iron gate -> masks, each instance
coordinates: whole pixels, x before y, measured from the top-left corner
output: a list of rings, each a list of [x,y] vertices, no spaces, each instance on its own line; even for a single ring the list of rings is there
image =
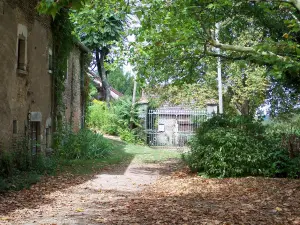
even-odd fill
[[[206,121],[209,116],[205,110],[193,110],[171,109],[160,109],[158,110],[149,110],[147,118],[146,126],[147,140],[148,145],[153,146],[169,146],[182,147],[186,146],[188,142],[202,122]]]

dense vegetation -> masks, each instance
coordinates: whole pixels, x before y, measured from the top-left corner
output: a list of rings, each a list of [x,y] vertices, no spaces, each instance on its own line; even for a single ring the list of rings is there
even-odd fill
[[[191,152],[184,156],[191,169],[213,176],[223,177],[251,175],[299,177],[300,166],[299,149],[299,117],[290,114],[286,117],[278,117],[283,113],[290,113],[299,101],[300,83],[299,68],[300,0],[259,1],[227,0],[205,1],[188,1],[176,0],[172,1],[154,0],[139,1],[107,0],[90,1],[86,0],[41,0],[38,6],[39,12],[51,14],[54,18],[62,8],[67,7],[73,10],[71,16],[77,37],[93,51],[97,68],[105,90],[107,103],[109,100],[109,85],[108,72],[114,61],[118,61],[120,49],[128,57],[138,73],[138,80],[154,93],[161,93],[164,99],[174,103],[191,102],[195,105],[204,106],[207,100],[217,98],[216,78],[217,56],[222,62],[224,88],[223,93],[226,116],[216,116],[202,125],[191,143]],[[127,142],[138,142],[140,126],[137,115],[137,111],[127,99],[113,103],[111,106],[95,101],[90,108],[89,126],[109,134],[118,135]],[[95,135],[88,131],[83,131],[77,135],[71,134],[62,135],[58,155],[71,159],[80,157],[88,158],[105,154],[104,148],[99,148],[81,140],[85,138],[94,140]],[[124,39],[128,23],[132,23],[134,19],[128,20],[128,14],[136,16],[138,23],[130,32],[136,36],[136,42],[125,47],[116,48]],[[273,117],[271,123],[265,124],[253,118],[263,103],[267,103],[270,113]],[[116,82],[118,74],[114,73],[109,82]],[[3,168],[13,160],[2,160]],[[90,153],[83,152],[85,148],[92,149]],[[99,141],[99,146],[106,146],[105,142]],[[123,81],[131,85],[130,78]]]
[[[204,123],[198,131],[191,143],[191,152],[184,156],[185,159],[192,170],[212,176],[225,177],[250,175],[277,176],[281,176],[298,177],[300,170],[300,158],[299,151],[291,155],[291,151],[287,147],[282,141],[282,132],[285,130],[279,130],[275,129],[278,123],[266,126],[260,121],[255,120],[250,117],[236,116],[216,116]],[[284,135],[290,136],[289,132]]]
[[[132,96],[133,92],[134,80],[133,76],[128,72],[124,73],[122,69],[123,68],[116,68],[116,69],[110,72],[109,73],[107,78],[109,83],[112,87],[126,96]]]
[[[28,188],[31,184],[36,183],[39,179],[41,175],[46,174],[50,174],[54,172],[56,168],[56,160],[51,158],[46,157],[42,154],[37,154],[33,155],[30,148],[27,140],[23,140],[13,144],[15,145],[13,149],[5,150],[0,152],[0,192],[11,189],[14,190],[18,190],[24,188]]]
[[[80,130],[78,133],[74,133],[70,128],[64,128],[56,134],[54,143],[55,149],[51,155],[46,156],[44,152],[38,152],[37,154],[33,154],[28,140],[25,140],[15,143],[13,147],[8,150],[0,151],[0,192],[8,190],[19,190],[25,188],[27,188],[38,181],[42,175],[49,174],[55,174],[60,167],[67,163],[70,164],[73,160],[78,160],[83,163],[87,160],[95,160],[113,157],[110,153],[114,150],[111,143],[101,135],[87,129]]]
[[[142,127],[139,120],[137,106],[132,107],[132,103],[129,98],[125,98],[114,102],[112,102],[109,108],[105,103],[100,101],[94,100],[92,105],[90,107],[89,126],[102,132],[106,134],[114,135],[118,135],[123,140],[130,143],[139,143],[143,141],[143,136]]]

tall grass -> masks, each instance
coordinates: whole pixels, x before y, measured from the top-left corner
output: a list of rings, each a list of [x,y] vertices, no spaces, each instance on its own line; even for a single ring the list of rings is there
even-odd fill
[[[97,159],[106,157],[110,153],[111,149],[111,145],[109,143],[101,134],[95,133],[93,131],[86,129],[81,129],[77,134],[72,132],[69,130],[63,132],[59,134],[59,140],[56,148],[55,155],[56,157],[66,159]]]

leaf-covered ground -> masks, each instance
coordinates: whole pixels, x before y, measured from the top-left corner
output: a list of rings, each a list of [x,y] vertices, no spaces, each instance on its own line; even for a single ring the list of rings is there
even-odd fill
[[[214,179],[205,179],[192,174],[181,164],[179,159],[167,159],[171,158],[179,158],[176,154],[165,151],[160,152],[143,147],[127,146],[126,150],[136,157],[129,163],[125,163],[115,166],[106,167],[100,172],[92,176],[64,174],[57,177],[48,177],[28,190],[10,193],[0,196],[0,224],[146,224],[300,224],[300,180],[260,178]],[[166,161],[157,161],[158,157]]]

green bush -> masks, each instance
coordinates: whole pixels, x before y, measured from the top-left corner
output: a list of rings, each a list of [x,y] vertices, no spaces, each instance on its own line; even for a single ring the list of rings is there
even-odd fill
[[[123,140],[127,142],[134,143],[142,143],[143,131],[139,128],[141,128],[140,121],[138,115],[138,111],[136,106],[132,108],[132,101],[128,98],[124,98],[111,103],[110,109],[107,107],[105,102],[94,100],[92,105],[89,110],[90,111],[89,122],[89,127],[97,129],[106,134],[114,135],[118,135]]]
[[[95,100],[94,100],[92,105],[90,106],[89,111],[90,112],[88,121],[88,126],[94,128],[101,130],[104,133],[112,135],[117,135],[117,120],[116,115],[114,112],[113,105],[109,110],[107,107],[106,103]]]
[[[77,134],[72,132],[71,130],[63,131],[65,132],[60,132],[59,136],[60,140],[57,145],[55,153],[59,158],[68,159],[93,159],[102,158],[108,155],[111,149],[109,142],[101,135],[90,130],[86,129],[81,129]]]
[[[191,150],[184,158],[192,170],[205,173],[210,176],[225,177],[232,177],[250,175],[259,175],[270,176],[283,175],[292,176],[296,175],[299,170],[298,164],[298,160],[293,159],[294,163],[288,156],[288,151],[282,147],[277,135],[268,135],[261,122],[241,116],[237,117],[216,116],[203,124],[190,144]]]
[[[272,155],[274,159],[273,167],[276,171],[276,174],[280,176],[299,177],[300,165],[300,151],[299,147],[300,141],[300,120],[299,109],[295,110],[285,114],[280,114],[278,117],[274,118],[266,123],[266,131],[268,135],[273,137],[277,139],[277,142],[280,142],[283,147],[284,147],[282,151],[277,152]]]
[[[136,143],[136,138],[134,134],[130,129],[126,129],[125,127],[125,129],[119,128],[118,131],[118,133],[121,139],[122,140],[128,143]]]
[[[28,188],[30,185],[39,181],[40,176],[44,174],[49,174],[53,173],[56,169],[56,160],[52,158],[46,156],[42,153],[32,154],[27,141],[26,140],[22,140],[15,143],[14,144],[12,149],[0,150],[0,192],[11,190],[19,190],[24,188]]]

